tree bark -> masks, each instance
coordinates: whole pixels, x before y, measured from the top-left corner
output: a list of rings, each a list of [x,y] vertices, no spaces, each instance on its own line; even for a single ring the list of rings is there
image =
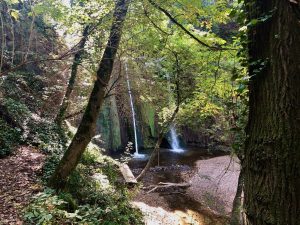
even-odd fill
[[[99,65],[99,68],[97,72],[97,80],[96,80],[86,109],[76,134],[56,169],[49,182],[49,186],[58,189],[63,188],[69,175],[76,167],[86,147],[95,133],[96,123],[99,112],[105,97],[107,85],[110,79],[116,54],[121,38],[121,32],[126,17],[129,4],[129,0],[117,0],[116,2],[112,25],[108,42]]]
[[[242,206],[243,208],[243,177],[242,173],[240,173],[238,181],[238,185],[237,190],[233,203],[231,215],[230,221],[230,225],[243,225]]]
[[[249,20],[266,18],[267,14],[272,16],[264,22],[260,21],[248,30],[249,44],[249,73],[251,77],[249,88],[249,121],[246,129],[247,137],[245,145],[245,157],[242,163],[242,168],[244,177],[245,207],[248,223],[252,225],[298,225],[300,220],[300,91],[300,43],[299,0],[249,0],[245,1],[247,14]]]
[[[63,120],[66,112],[69,105],[70,97],[74,89],[74,87],[77,75],[78,67],[82,61],[82,57],[84,53],[84,49],[86,42],[87,42],[89,33],[90,25],[87,25],[84,29],[82,34],[82,38],[78,46],[78,50],[75,55],[74,58],[71,70],[71,74],[62,104],[61,105],[59,112],[55,118],[55,122],[60,126],[61,126]]]

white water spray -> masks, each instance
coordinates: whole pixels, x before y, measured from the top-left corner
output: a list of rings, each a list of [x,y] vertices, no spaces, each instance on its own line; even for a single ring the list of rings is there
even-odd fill
[[[173,125],[170,130],[171,138],[171,146],[173,150],[183,150],[180,147],[178,138],[175,127]]]
[[[180,147],[178,137],[175,126],[172,125],[170,129],[171,141],[172,152],[173,151],[179,153],[185,151],[181,148]],[[170,77],[168,73],[167,74],[168,85],[169,93],[169,104],[170,108],[172,104],[172,92],[170,82]]]
[[[134,129],[135,147],[135,151],[134,156],[137,157],[143,157],[143,155],[139,154],[138,147],[137,134],[136,117],[134,107],[133,98],[131,90],[131,87],[129,79],[128,70],[128,63],[126,59],[125,64],[125,71],[127,82],[128,91],[130,99],[130,103],[132,114],[133,123]]]

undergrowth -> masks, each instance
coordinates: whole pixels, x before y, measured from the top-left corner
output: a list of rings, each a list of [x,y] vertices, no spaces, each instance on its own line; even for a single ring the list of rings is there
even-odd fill
[[[56,166],[61,158],[74,134],[75,129],[68,125],[64,128],[58,127],[50,117],[45,116],[49,110],[44,107],[44,100],[38,96],[48,97],[52,95],[46,93],[44,89],[44,83],[39,76],[31,76],[17,72],[0,81],[0,106],[2,110],[2,114],[0,114],[0,158],[10,154],[18,146],[22,144],[35,146],[48,156],[43,168],[43,173],[41,181],[45,187],[43,191],[33,197],[32,201],[24,211],[23,214],[25,224],[32,225],[92,224],[117,225],[137,225],[142,224],[142,216],[139,210],[133,208],[130,204],[131,192],[127,188],[117,181],[118,174],[116,162],[110,158],[103,156],[97,146],[90,144],[76,169],[70,177],[67,186],[63,191],[59,192],[46,188],[48,179],[53,173]],[[33,96],[31,90],[40,94]],[[20,89],[26,89],[26,91],[16,91]],[[11,117],[13,122],[9,123]]]
[[[11,98],[5,99],[0,99],[0,104],[2,112],[0,115],[0,158],[10,154],[15,148],[17,146],[23,141],[24,141],[24,137],[22,135],[23,131],[22,130],[24,122],[30,113],[29,109],[25,105],[18,101]],[[2,114],[2,119],[1,117]]]
[[[93,145],[89,145],[76,169],[69,178],[66,188],[61,193],[45,187],[44,191],[36,195],[31,203],[24,211],[24,218],[27,224],[43,225],[70,224],[84,224],[91,225],[95,224],[112,225],[136,225],[143,224],[141,212],[130,205],[131,192],[121,183],[117,181],[118,174],[116,162],[112,159],[101,154],[100,149]],[[44,168],[43,179],[45,183],[53,172],[62,155],[62,151],[50,151],[49,156]],[[65,147],[61,145],[61,150]],[[46,147],[49,144],[44,143]]]
[[[0,158],[1,158],[11,153],[15,146],[19,143],[20,139],[20,130],[10,127],[5,121],[0,118]]]

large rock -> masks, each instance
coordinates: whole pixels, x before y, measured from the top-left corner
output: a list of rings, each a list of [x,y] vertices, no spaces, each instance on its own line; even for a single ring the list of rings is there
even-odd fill
[[[193,176],[191,177],[190,182],[193,185],[187,190],[188,195],[204,205],[215,211],[219,214],[229,214],[232,208],[232,204],[235,196],[237,187],[240,168],[239,162],[237,158],[228,156],[223,156],[205,160],[200,160],[196,162],[196,170]]]

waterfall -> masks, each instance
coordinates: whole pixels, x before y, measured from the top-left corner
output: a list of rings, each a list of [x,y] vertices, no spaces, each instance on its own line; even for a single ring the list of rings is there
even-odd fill
[[[128,70],[128,63],[126,59],[125,64],[125,71],[127,82],[128,91],[130,99],[130,103],[132,114],[133,123],[134,129],[135,149],[134,157],[141,157],[144,155],[139,154],[138,147],[137,134],[136,117],[135,111],[134,108],[133,98],[131,90],[131,87],[129,79]]]
[[[179,147],[179,142],[175,127],[173,125],[170,130],[171,138],[171,146],[173,150],[181,150],[180,145]]]
[[[170,129],[171,143],[172,151],[177,152],[182,152],[185,151],[181,148],[180,147],[178,137],[175,126],[173,124]],[[171,107],[173,98],[172,95],[171,85],[170,78],[169,74],[167,73],[168,86],[169,96],[169,107]]]

